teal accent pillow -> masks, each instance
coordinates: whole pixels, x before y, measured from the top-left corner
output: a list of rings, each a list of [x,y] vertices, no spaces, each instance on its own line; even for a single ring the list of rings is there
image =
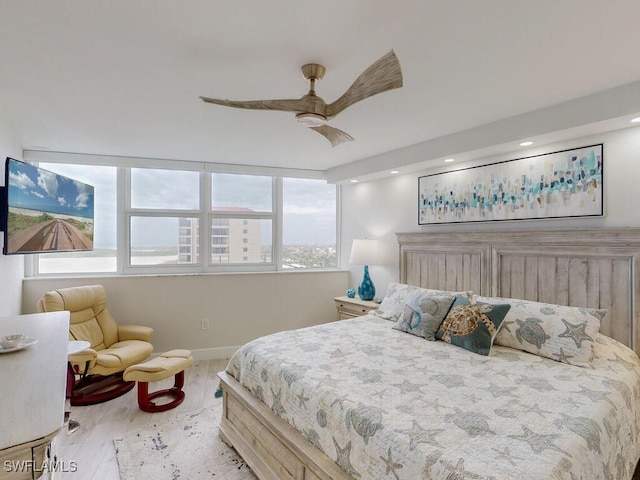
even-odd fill
[[[457,296],[446,317],[437,331],[436,339],[444,341],[481,355],[488,355],[502,323],[511,306],[507,304],[492,304],[480,302],[472,303],[465,297]]]
[[[401,314],[393,328],[408,333],[434,341],[436,332],[447,314],[455,299],[455,295],[449,293],[424,290],[420,289],[410,294],[403,305]]]

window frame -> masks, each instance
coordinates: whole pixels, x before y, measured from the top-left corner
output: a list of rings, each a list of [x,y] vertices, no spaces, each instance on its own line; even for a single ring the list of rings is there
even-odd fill
[[[25,150],[23,154],[25,161],[36,164],[40,162],[107,166],[116,167],[116,272],[38,273],[38,254],[25,255],[25,277],[70,277],[140,275],[154,274],[159,275],[240,272],[293,271],[282,267],[283,239],[283,178],[298,178],[316,180],[326,180],[326,175],[323,171],[185,161],[83,154],[74,154]],[[197,264],[157,265],[131,265],[131,221],[132,217],[186,217],[199,218],[199,260]],[[131,168],[145,168],[167,170],[197,171],[199,175],[200,197],[200,210],[144,209],[131,207]],[[203,235],[203,232],[211,232],[213,218],[272,220],[272,261],[264,263],[243,263],[215,264],[211,263],[212,248],[210,235]],[[211,173],[268,176],[272,181],[272,212],[215,211],[211,210]],[[335,267],[307,268],[296,270],[308,272],[340,269],[340,215],[341,187],[336,184],[335,226],[337,259]],[[178,254],[181,247],[178,241]]]
[[[216,264],[211,263],[211,236],[201,236],[201,251],[206,254],[206,262],[204,266],[204,271],[212,273],[217,272],[248,272],[277,271],[281,270],[281,266],[276,262],[276,250],[282,248],[276,245],[276,225],[281,221],[278,212],[282,210],[282,205],[279,206],[277,200],[277,190],[278,186],[277,177],[256,173],[257,176],[271,176],[271,197],[272,201],[271,212],[257,212],[229,211],[219,210],[215,211],[211,210],[203,210],[209,233],[213,227],[213,219],[217,218],[221,219],[266,220],[271,220],[272,230],[272,261],[261,263],[238,263]],[[234,173],[226,171],[221,172],[210,170],[205,172],[208,192],[206,206],[211,209],[212,200],[211,197],[212,188],[211,175],[214,173]],[[244,175],[250,174],[246,172],[238,173]],[[206,242],[206,246],[202,244]]]
[[[163,273],[164,274],[175,274],[198,273],[202,271],[202,238],[200,237],[200,249],[197,263],[193,264],[159,265],[131,265],[131,238],[132,218],[197,218],[199,223],[199,230],[202,231],[202,218],[204,189],[203,172],[194,165],[192,169],[185,165],[175,166],[171,165],[172,168],[166,168],[161,164],[155,167],[146,166],[142,167],[119,167],[124,180],[122,195],[118,194],[119,199],[124,199],[123,218],[123,236],[122,246],[118,245],[117,250],[118,259],[122,261],[122,272],[127,275]],[[162,209],[132,208],[131,203],[132,198],[131,191],[131,172],[133,168],[145,168],[166,170],[197,171],[199,175],[199,210],[177,209]]]

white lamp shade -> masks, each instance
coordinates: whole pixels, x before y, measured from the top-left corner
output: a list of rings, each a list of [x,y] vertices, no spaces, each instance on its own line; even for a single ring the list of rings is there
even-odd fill
[[[378,240],[362,239],[354,239],[352,245],[351,253],[349,263],[359,265],[372,265],[379,264],[380,260],[380,249]]]

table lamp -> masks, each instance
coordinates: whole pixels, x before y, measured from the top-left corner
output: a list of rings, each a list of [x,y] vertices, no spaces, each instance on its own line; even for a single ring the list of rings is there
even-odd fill
[[[351,253],[349,262],[352,264],[364,265],[364,276],[358,288],[358,295],[363,300],[373,300],[375,296],[375,287],[370,277],[368,269],[369,264],[379,264],[379,244],[377,240],[363,239],[354,239],[352,245]]]

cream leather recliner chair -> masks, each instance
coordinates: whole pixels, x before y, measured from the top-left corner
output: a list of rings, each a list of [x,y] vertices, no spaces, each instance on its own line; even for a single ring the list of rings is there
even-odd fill
[[[135,386],[135,382],[126,382],[121,378],[125,369],[148,358],[153,351],[153,347],[149,340],[153,333],[153,329],[145,326],[131,325],[118,325],[107,308],[106,289],[101,285],[93,285],[61,289],[48,292],[39,301],[37,307],[39,312],[70,311],[69,340],[84,340],[89,342],[90,347],[83,351],[69,356],[69,362],[78,380],[74,381],[73,387],[70,393],[71,405],[87,405],[106,401],[126,393]]]

